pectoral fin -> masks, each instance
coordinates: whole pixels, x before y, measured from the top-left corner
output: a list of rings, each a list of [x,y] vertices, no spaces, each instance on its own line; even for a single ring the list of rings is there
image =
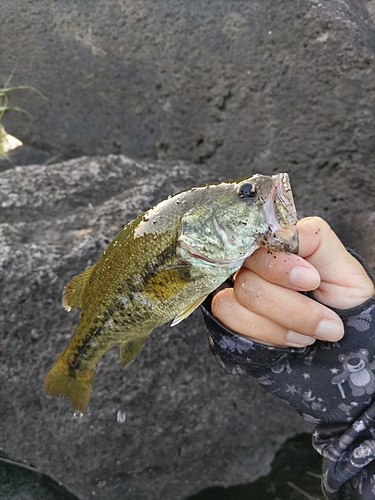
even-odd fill
[[[143,347],[149,335],[148,333],[145,337],[137,338],[139,339],[129,341],[126,343],[121,345],[120,348],[121,357],[123,368],[124,370],[128,369],[139,353]]]
[[[171,324],[170,326],[172,327],[176,325],[186,318],[196,309],[200,306],[205,299],[206,299],[207,295],[205,295],[200,297],[193,302],[181,313],[177,316],[175,318]]]
[[[75,307],[78,308],[82,308],[81,303],[83,292],[95,266],[94,265],[77,275],[72,278],[68,283],[64,289],[62,303],[63,307],[68,311]]]

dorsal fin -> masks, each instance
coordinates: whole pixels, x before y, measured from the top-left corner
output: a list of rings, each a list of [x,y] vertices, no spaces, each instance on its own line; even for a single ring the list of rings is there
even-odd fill
[[[72,278],[68,283],[64,289],[62,303],[63,307],[68,311],[75,307],[77,308],[81,308],[81,301],[84,290],[93,270],[95,266],[95,264],[84,271],[77,275]]]

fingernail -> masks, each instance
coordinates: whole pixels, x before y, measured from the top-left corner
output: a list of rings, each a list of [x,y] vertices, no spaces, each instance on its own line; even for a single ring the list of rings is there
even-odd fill
[[[316,339],[312,337],[300,334],[294,331],[290,330],[289,329],[286,335],[286,339],[289,346],[299,347],[313,344],[314,343]]]
[[[343,337],[344,333],[344,328],[342,323],[335,320],[331,320],[323,319],[318,325],[313,334],[317,339],[328,341],[338,341]]]
[[[320,277],[318,272],[314,269],[309,268],[301,266],[297,266],[292,268],[289,272],[289,283],[297,287],[301,288],[305,290],[315,290],[320,284]]]

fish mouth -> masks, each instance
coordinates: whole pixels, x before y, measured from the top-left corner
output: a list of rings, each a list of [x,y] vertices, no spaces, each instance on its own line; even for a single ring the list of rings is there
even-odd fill
[[[266,218],[269,228],[268,232],[261,239],[260,244],[266,248],[280,251],[284,251],[297,254],[299,247],[299,242],[298,233],[296,225],[298,220],[288,174],[284,173],[280,173],[272,176],[274,185],[265,203],[264,208]]]

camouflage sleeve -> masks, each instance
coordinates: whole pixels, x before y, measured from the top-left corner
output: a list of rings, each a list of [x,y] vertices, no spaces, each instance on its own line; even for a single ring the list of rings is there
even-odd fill
[[[317,341],[312,345],[301,349],[293,348],[276,348],[257,343],[228,329],[211,314],[209,297],[202,306],[205,322],[209,332],[209,342],[212,353],[228,374],[252,374],[269,391],[278,397],[285,400],[298,411],[305,420],[316,425],[313,437],[313,446],[324,458],[324,470],[322,478],[322,488],[326,498],[338,500],[357,499],[366,500],[375,498],[375,296],[358,307],[346,310],[336,310],[345,324],[345,336],[338,342],[333,343]],[[364,266],[370,277],[375,280],[362,259],[353,253]]]

